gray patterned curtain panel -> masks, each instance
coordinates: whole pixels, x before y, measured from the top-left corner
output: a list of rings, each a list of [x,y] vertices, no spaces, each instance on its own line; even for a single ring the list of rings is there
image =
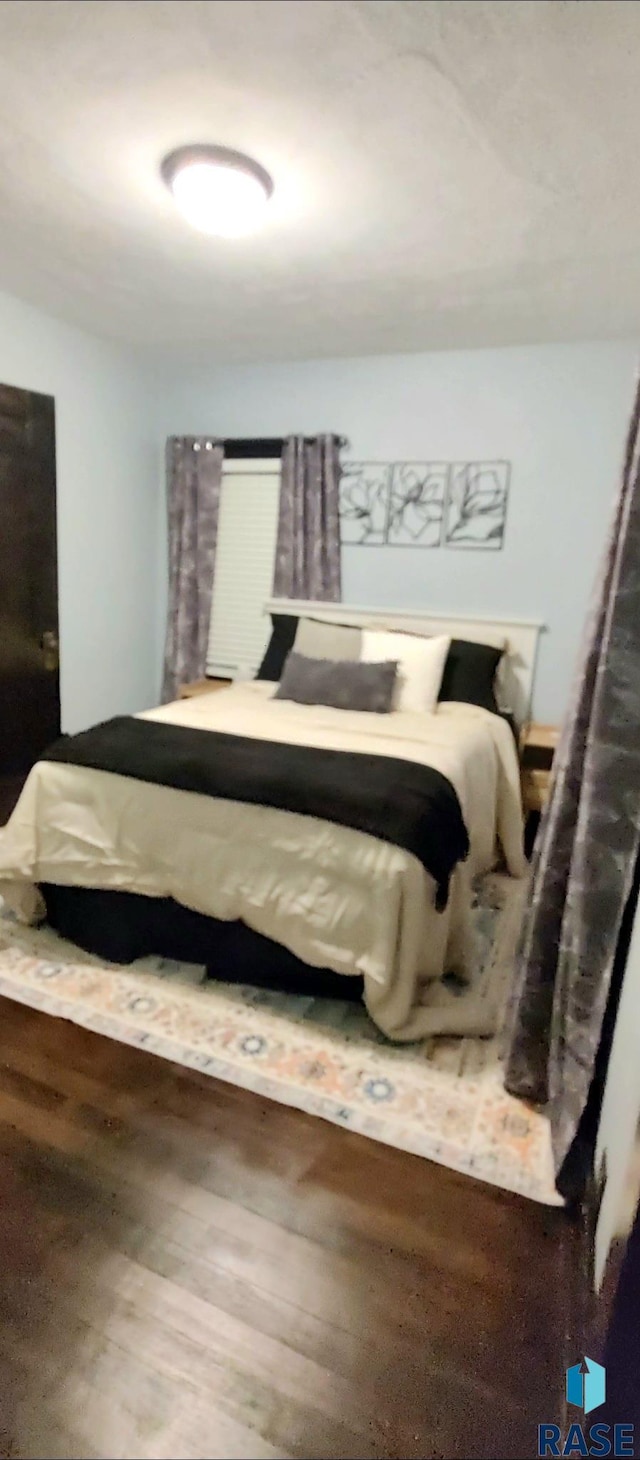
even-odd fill
[[[208,437],[171,437],[167,442],[166,455],[169,551],[168,618],[164,668],[163,701],[175,699],[181,684],[202,677],[205,671],[224,452],[223,444]]]
[[[638,387],[629,431],[621,489],[587,626],[580,667],[556,758],[550,800],[534,853],[532,893],[522,935],[505,1082],[508,1090],[519,1097],[547,1103],[551,1121],[556,1172],[560,1174],[574,1143],[592,1081],[624,911],[632,886],[640,833],[640,391]]]
[[[339,459],[339,437],[332,435],[323,435],[311,441],[296,435],[285,440],[282,457],[282,474],[273,594],[278,597],[339,601],[341,597],[341,577],[339,503],[340,464]]]

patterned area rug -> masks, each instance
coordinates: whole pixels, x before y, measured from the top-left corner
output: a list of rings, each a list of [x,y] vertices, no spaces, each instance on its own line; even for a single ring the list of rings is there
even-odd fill
[[[499,1038],[435,1038],[410,1046],[390,1045],[358,1003],[284,994],[206,980],[204,968],[151,957],[124,968],[105,963],[64,941],[49,928],[27,928],[17,923],[0,899],[0,994],[266,1096],[543,1203],[561,1204],[553,1183],[549,1127],[545,1115],[506,1094],[502,1084]],[[507,1001],[525,886],[493,873],[479,882],[474,909],[477,956],[476,988],[482,997]]]

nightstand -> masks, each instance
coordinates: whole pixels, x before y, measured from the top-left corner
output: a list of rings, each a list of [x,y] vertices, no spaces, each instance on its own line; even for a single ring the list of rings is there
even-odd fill
[[[559,736],[559,727],[529,722],[522,727],[520,736],[521,782],[523,809],[526,825],[525,842],[529,851],[532,845],[540,814],[546,805],[549,792],[553,759]]]
[[[203,678],[192,682],[184,684],[180,686],[178,697],[180,699],[186,699],[222,689],[228,686],[232,681],[224,679],[212,678]]]

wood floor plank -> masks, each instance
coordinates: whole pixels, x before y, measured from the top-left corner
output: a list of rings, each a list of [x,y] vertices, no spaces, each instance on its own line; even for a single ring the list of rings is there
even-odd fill
[[[565,1359],[565,1310],[574,1273],[574,1235],[568,1218],[303,1114],[0,999],[0,1250],[9,1257],[0,1271],[0,1456],[122,1456],[370,1456],[509,1457],[533,1453],[537,1420],[557,1418]]]

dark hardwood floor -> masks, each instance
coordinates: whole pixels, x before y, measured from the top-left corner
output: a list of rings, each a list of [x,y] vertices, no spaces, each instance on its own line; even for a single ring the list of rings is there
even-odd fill
[[[575,1283],[575,1236],[566,1214],[529,1203],[230,1086],[210,1080],[8,1001],[0,999],[0,1453],[4,1456],[218,1457],[305,1456],[525,1457],[536,1455],[536,1423],[559,1419],[564,1367],[579,1356],[564,1349]]]

